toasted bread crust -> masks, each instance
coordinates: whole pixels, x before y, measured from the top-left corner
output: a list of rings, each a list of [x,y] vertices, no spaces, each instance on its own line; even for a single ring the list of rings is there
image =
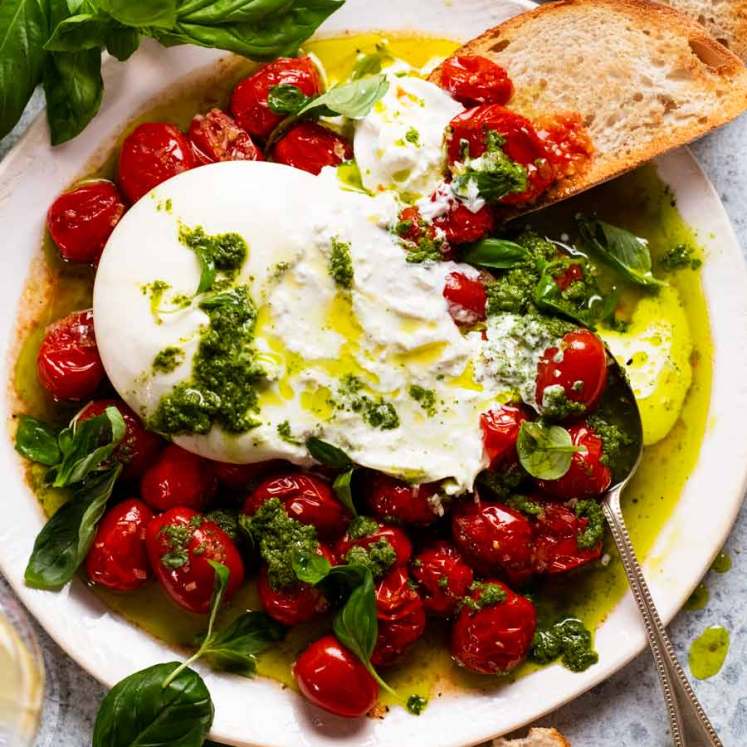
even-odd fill
[[[492,747],[572,747],[570,742],[568,742],[560,732],[553,728],[532,728],[525,738],[513,739],[497,738],[492,743]]]

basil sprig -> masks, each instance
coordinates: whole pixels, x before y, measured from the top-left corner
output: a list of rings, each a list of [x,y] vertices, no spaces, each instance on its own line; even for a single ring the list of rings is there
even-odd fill
[[[341,470],[349,470],[354,466],[352,461],[344,451],[335,446],[316,437],[312,436],[306,440],[306,446],[309,453],[314,459],[324,466]]]
[[[570,467],[573,454],[579,451],[579,447],[573,445],[570,433],[562,426],[545,424],[540,421],[525,421],[520,428],[516,446],[520,464],[531,476],[538,479],[549,480],[559,479],[567,472]]]
[[[352,491],[352,482],[355,470],[351,468],[337,476],[333,483],[333,490],[337,498],[350,512],[353,516],[357,516],[358,514],[354,501]]]
[[[496,238],[486,238],[468,246],[461,254],[461,260],[470,264],[504,270],[518,266],[529,259],[529,251],[525,246],[509,240]]]
[[[58,443],[58,431],[45,423],[30,416],[20,416],[16,435],[15,448],[21,455],[30,460],[50,467],[58,464],[61,458],[61,453]]]

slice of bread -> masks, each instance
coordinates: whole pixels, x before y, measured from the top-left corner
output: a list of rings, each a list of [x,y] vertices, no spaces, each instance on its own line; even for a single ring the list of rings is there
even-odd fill
[[[697,21],[665,5],[639,0],[559,0],[515,17],[475,38],[456,53],[486,55],[507,70],[515,85],[515,94],[507,106],[531,119],[569,111],[580,112],[592,138],[595,154],[587,168],[558,182],[539,202],[520,211],[525,212],[564,199],[634,168],[664,152],[687,143],[728,122],[747,109],[747,69],[735,54],[713,39]],[[435,83],[440,83],[440,67],[430,77]]]
[[[570,743],[554,728],[549,729],[543,728],[532,728],[525,738],[513,739],[500,738],[493,740],[491,747],[571,747]]]

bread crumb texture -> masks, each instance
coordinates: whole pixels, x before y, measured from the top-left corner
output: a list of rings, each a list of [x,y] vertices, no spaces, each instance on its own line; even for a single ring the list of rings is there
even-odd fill
[[[500,738],[493,740],[492,747],[571,747],[571,744],[555,728],[532,728],[525,738],[512,739]]]

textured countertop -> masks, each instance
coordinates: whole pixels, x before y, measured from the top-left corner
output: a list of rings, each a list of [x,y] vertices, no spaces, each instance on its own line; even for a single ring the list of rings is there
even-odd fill
[[[740,747],[747,744],[747,592],[743,580],[747,575],[747,552],[739,552],[747,543],[747,510],[743,508],[725,549],[733,561],[732,570],[722,574],[710,572],[705,580],[711,599],[702,611],[681,611],[669,629],[680,657],[684,660],[691,641],[709,625],[722,625],[731,633],[731,644],[724,666],[718,675],[706,681],[694,681],[694,687],[727,747]],[[540,724],[557,726],[576,747],[664,747],[669,744],[665,729],[665,712],[649,653],[645,653],[618,674],[569,705],[543,719]],[[98,683],[84,672],[37,627],[47,669],[47,690],[38,747],[82,747],[89,744],[93,718],[104,691]],[[747,114],[738,121],[711,135],[692,148],[723,200],[744,251],[747,243],[747,120]],[[31,109],[13,133],[0,142],[0,158],[5,155],[41,104],[37,95]],[[0,604],[12,594],[0,576]],[[735,330],[743,344],[745,330]]]

